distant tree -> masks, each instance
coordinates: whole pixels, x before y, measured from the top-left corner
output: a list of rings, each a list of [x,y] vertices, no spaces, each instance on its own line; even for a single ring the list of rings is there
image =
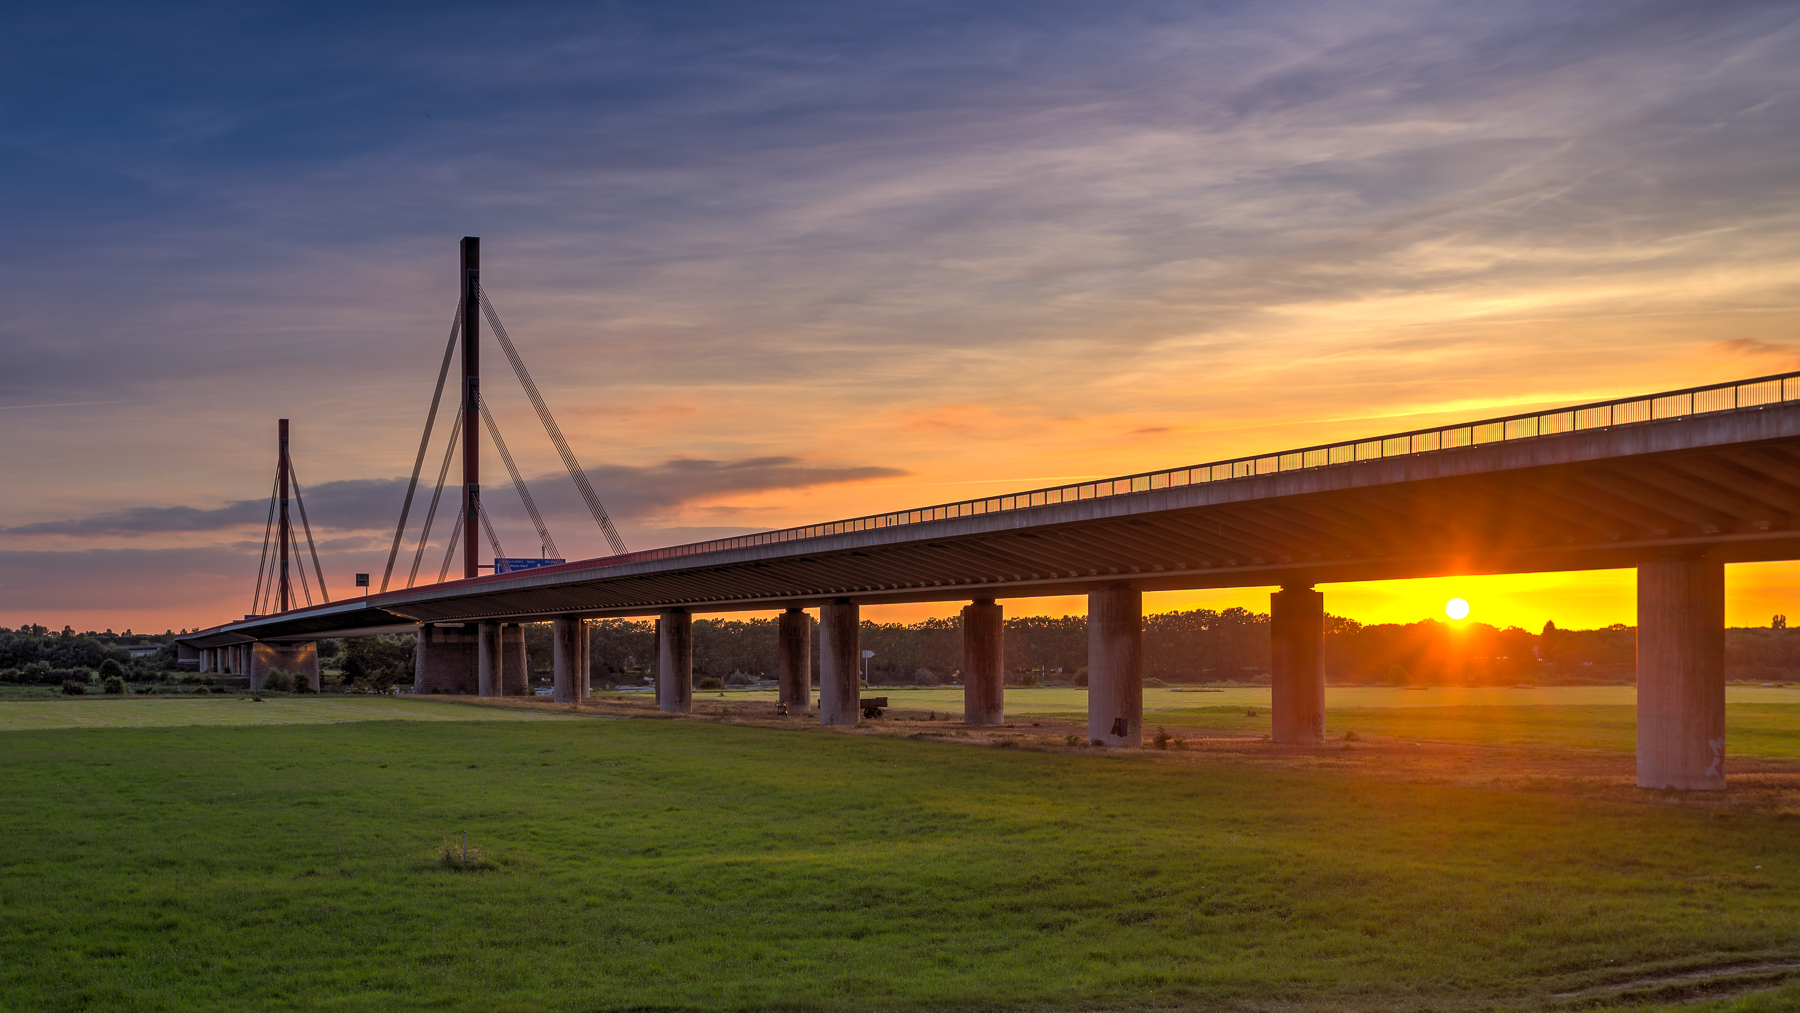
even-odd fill
[[[362,689],[385,693],[390,691],[396,683],[411,680],[416,638],[410,635],[400,636],[377,635],[344,639],[343,644],[343,660],[340,667],[346,680]]]

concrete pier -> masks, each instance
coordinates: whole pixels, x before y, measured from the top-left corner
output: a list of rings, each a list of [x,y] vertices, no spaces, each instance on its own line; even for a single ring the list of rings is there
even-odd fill
[[[578,703],[585,695],[580,684],[579,672],[580,656],[579,640],[584,625],[573,616],[558,616],[552,622],[553,685],[553,701],[560,703]]]
[[[504,653],[501,647],[502,626],[495,621],[485,621],[478,624],[478,694],[482,697],[500,696],[504,677]]]
[[[478,690],[478,650],[476,630],[473,625],[439,626],[425,623],[419,627],[416,635],[414,688],[417,693],[440,694],[475,694]]]
[[[961,610],[963,633],[964,722],[971,725],[1004,725],[1004,639],[1003,608],[991,599],[978,599]]]
[[[660,709],[668,713],[691,713],[693,688],[693,657],[692,616],[684,610],[671,610],[663,612],[657,623],[657,696]]]
[[[253,691],[262,689],[269,674],[278,669],[299,679],[304,679],[315,693],[321,688],[321,675],[316,642],[261,641],[241,646],[247,657],[246,667]]]
[[[577,675],[578,699],[589,699],[592,691],[591,668],[591,630],[586,620],[577,620],[577,641],[578,652]]]
[[[781,614],[777,619],[778,657],[777,672],[780,702],[786,705],[790,713],[803,713],[811,709],[811,643],[812,625],[811,618],[803,609],[791,608]]]
[[[501,626],[500,639],[504,661],[499,667],[501,695],[518,696],[531,694],[529,661],[524,628],[516,624],[505,624]]]
[[[860,721],[860,610],[856,604],[841,599],[820,606],[820,678],[819,715],[821,725],[854,726]]]
[[[1088,738],[1110,746],[1136,746],[1141,744],[1143,706],[1142,593],[1125,585],[1092,591],[1088,597]]]
[[[1664,559],[1638,565],[1637,696],[1637,782],[1640,787],[1692,790],[1722,790],[1725,786],[1724,568],[1721,562],[1696,559]]]
[[[1271,595],[1271,698],[1272,740],[1278,743],[1315,744],[1325,740],[1323,643],[1324,615],[1323,594],[1308,585],[1287,585]]]

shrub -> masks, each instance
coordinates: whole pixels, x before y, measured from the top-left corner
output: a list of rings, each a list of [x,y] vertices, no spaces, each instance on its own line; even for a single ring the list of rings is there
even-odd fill
[[[484,871],[498,868],[497,864],[485,856],[481,850],[467,846],[465,834],[463,841],[447,840],[443,842],[438,855],[438,862],[442,867],[455,871]]]
[[[211,695],[213,691],[206,685],[200,685],[195,687],[192,691],[194,695]]]
[[[718,690],[723,688],[723,685],[718,678],[708,676],[699,680],[696,684],[696,688],[707,690]]]
[[[1157,731],[1152,740],[1155,748],[1161,750],[1167,750],[1173,737],[1163,728],[1159,726]]]
[[[98,674],[103,681],[117,678],[123,681],[125,674],[125,669],[118,661],[112,658],[105,658],[98,667]]]
[[[72,679],[66,679],[62,684],[62,693],[65,695],[85,695],[86,691],[86,683]]]
[[[1088,670],[1084,667],[1077,671],[1074,677],[1073,682],[1074,686],[1080,688],[1084,688],[1089,685]]]
[[[312,686],[310,678],[305,672],[291,673],[292,691],[298,694],[309,694],[315,692]]]
[[[103,692],[107,695],[124,695],[126,691],[126,685],[123,676],[115,674],[106,677],[103,682]]]
[[[295,681],[291,674],[283,670],[276,668],[271,670],[262,681],[261,689],[272,692],[287,692],[293,690]]]

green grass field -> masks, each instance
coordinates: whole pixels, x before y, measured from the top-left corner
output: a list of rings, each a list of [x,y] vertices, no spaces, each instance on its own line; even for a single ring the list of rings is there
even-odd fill
[[[601,719],[408,700],[295,698],[264,701],[150,698],[0,703],[0,1008],[11,1010],[404,1010],[1160,1008],[1489,1010],[1658,1006],[1713,986],[1681,975],[1736,967],[1728,988],[1771,987],[1800,963],[1800,821],[1774,807],[1623,793],[1599,799],[1273,767],[1242,756],[1007,749],[695,721]],[[1173,695],[1168,721],[1223,722],[1244,700]],[[464,831],[496,868],[455,872],[436,860],[441,844]],[[1800,1009],[1791,986],[1682,1009]],[[1416,706],[1383,706],[1345,707],[1405,725]],[[1607,731],[1581,746],[1612,749]]]
[[[1326,693],[1328,734],[1339,735],[1346,731],[1398,739],[1546,746],[1630,753],[1635,749],[1635,688],[1628,686],[1403,689],[1330,686]],[[1173,733],[1261,734],[1270,730],[1268,688],[1236,687],[1213,690],[1146,688],[1145,727],[1165,726]],[[1728,739],[1733,756],[1800,760],[1800,686],[1777,688],[1733,686],[1727,688]],[[1005,700],[1009,721],[1080,722],[1086,713],[1086,690],[1054,687],[1008,687]],[[895,709],[961,715],[961,688],[878,688],[867,693],[888,696]],[[774,691],[729,690],[723,698],[774,702]],[[719,698],[722,694],[701,692],[699,698]]]

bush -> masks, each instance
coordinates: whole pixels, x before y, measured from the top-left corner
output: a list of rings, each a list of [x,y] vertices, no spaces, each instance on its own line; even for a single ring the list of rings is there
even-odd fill
[[[63,682],[61,691],[65,695],[85,695],[86,691],[86,683],[72,679],[68,679]]]
[[[1089,682],[1087,669],[1084,667],[1077,671],[1073,680],[1073,685],[1078,688],[1084,688],[1088,686]]]
[[[305,672],[291,673],[292,691],[298,694],[310,694],[315,692],[312,686],[310,678]]]
[[[206,685],[199,685],[192,691],[194,695],[211,695],[213,691],[211,688]]]
[[[295,678],[290,673],[274,667],[262,680],[261,690],[273,692],[286,692],[294,690]]]
[[[711,676],[700,679],[696,684],[696,688],[706,690],[718,690],[723,688],[722,682],[717,678]]]
[[[123,681],[125,674],[125,669],[118,661],[112,658],[105,658],[98,667],[98,674],[103,681],[109,681],[115,677]]]
[[[126,684],[122,675],[115,674],[106,677],[103,682],[103,692],[107,695],[124,695],[126,691]]]

